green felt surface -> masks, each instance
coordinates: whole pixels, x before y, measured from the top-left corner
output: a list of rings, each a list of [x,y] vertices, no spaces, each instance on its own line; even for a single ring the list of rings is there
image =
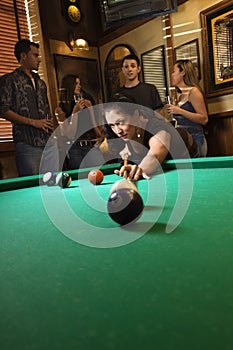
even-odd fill
[[[224,167],[221,159],[218,167],[209,160],[209,167],[193,168],[193,188],[190,205],[177,228],[170,234],[165,233],[167,223],[174,208],[179,190],[177,170],[173,169],[156,175],[152,180],[153,198],[148,200],[148,181],[139,181],[138,188],[146,205],[143,215],[131,230],[120,230],[131,238],[138,234],[133,242],[115,247],[97,248],[98,240],[105,239],[98,230],[94,241],[89,235],[95,225],[106,233],[107,238],[116,235],[114,230],[117,226],[106,213],[92,208],[89,201],[96,204],[95,196],[99,196],[99,210],[106,202],[111,186],[118,178],[109,171],[100,187],[91,186],[86,179],[74,179],[69,189],[63,189],[34,186],[0,193],[1,232],[0,239],[0,348],[4,350],[74,349],[85,350],[109,349],[208,350],[231,350],[233,346],[233,280],[232,275],[233,253],[233,220],[232,216],[233,198],[233,173],[232,162],[228,156]],[[87,221],[89,226],[77,226],[77,234],[83,235],[92,246],[77,242],[61,232],[51,220],[58,213],[58,225],[68,219],[70,214],[60,203],[61,197],[75,215]],[[147,233],[143,234],[143,228],[154,216],[157,220]],[[181,169],[181,179],[189,179],[187,169]],[[48,202],[54,204],[54,211],[48,212]]]

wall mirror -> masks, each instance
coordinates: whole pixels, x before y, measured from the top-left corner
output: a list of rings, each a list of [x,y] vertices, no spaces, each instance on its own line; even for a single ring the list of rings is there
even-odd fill
[[[120,44],[122,45],[118,45],[111,49],[107,57],[105,65],[105,80],[107,100],[109,100],[112,95],[119,87],[124,85],[125,79],[124,81],[124,76],[121,69],[121,62],[124,56],[135,52],[129,46]]]
[[[90,94],[91,94],[94,99],[98,104],[101,99],[101,88],[99,82],[100,82],[98,68],[97,60],[71,56],[62,55],[58,54],[54,54],[54,60],[56,72],[57,81],[59,93],[59,98],[65,100],[66,100],[66,97],[62,90],[62,82],[63,78],[70,74],[76,75],[80,77],[84,90]]]

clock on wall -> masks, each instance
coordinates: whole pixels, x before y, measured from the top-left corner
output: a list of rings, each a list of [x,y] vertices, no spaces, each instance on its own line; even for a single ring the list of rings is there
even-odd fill
[[[62,13],[68,21],[68,22],[72,24],[76,24],[80,21],[81,17],[81,13],[78,5],[77,0],[61,0],[62,9]]]

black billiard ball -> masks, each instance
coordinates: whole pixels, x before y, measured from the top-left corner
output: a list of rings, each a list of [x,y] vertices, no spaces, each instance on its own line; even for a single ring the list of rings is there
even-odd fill
[[[56,183],[56,173],[52,172],[46,172],[43,176],[43,183],[49,186],[54,186]]]
[[[70,175],[68,173],[64,172],[61,172],[57,174],[56,179],[56,185],[58,185],[63,188],[69,187],[72,181],[72,179]]]
[[[139,193],[133,189],[127,188],[120,188],[111,194],[108,200],[107,207],[108,213],[111,218],[116,222],[121,225],[125,225],[137,221],[141,215],[144,207],[143,201]]]
[[[93,169],[95,170],[91,170],[88,174],[88,178],[89,182],[90,182],[95,185],[96,185],[100,184],[103,180],[104,179],[104,175],[102,171],[98,169]]]
[[[138,190],[135,184],[131,181],[127,179],[122,179],[117,181],[113,184],[113,185],[110,190],[110,194],[111,194],[116,191],[120,189],[121,188],[127,188],[132,189],[137,192],[138,192]]]

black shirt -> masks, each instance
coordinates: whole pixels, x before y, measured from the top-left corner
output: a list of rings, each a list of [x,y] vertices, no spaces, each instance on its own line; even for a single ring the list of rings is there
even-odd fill
[[[149,108],[153,110],[157,110],[158,109],[163,108],[163,103],[160,97],[159,93],[157,89],[154,85],[147,83],[139,82],[138,85],[129,88],[124,86],[117,90],[116,92],[126,94],[130,96],[132,96],[135,101],[136,104],[144,106]]]

